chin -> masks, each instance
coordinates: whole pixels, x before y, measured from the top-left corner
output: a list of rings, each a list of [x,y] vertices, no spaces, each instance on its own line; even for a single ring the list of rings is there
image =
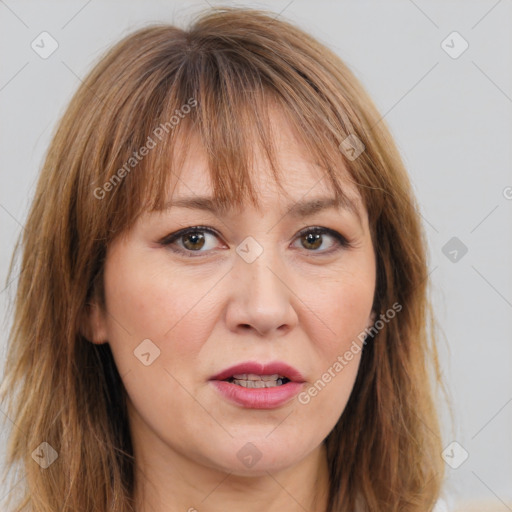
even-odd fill
[[[244,440],[239,439],[232,443],[222,452],[210,459],[210,465],[222,471],[239,476],[263,476],[269,473],[279,472],[295,465],[305,458],[314,447],[308,450],[304,440],[298,437],[295,443],[277,437],[273,440],[262,438],[256,438],[248,436]]]

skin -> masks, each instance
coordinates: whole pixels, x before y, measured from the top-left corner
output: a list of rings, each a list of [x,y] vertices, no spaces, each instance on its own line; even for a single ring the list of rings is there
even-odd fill
[[[373,323],[372,306],[376,280],[375,259],[367,217],[356,188],[347,181],[345,190],[360,206],[362,225],[355,214],[346,210],[328,209],[300,219],[283,214],[293,202],[332,194],[325,178],[302,151],[284,118],[276,111],[272,116],[280,168],[286,170],[283,176],[285,196],[271,178],[268,162],[257,153],[253,178],[262,206],[261,212],[249,205],[241,211],[231,211],[222,217],[209,212],[175,207],[167,211],[142,214],[131,230],[116,239],[108,249],[104,277],[106,309],[94,308],[89,321],[95,343],[109,343],[128,394],[129,420],[137,463],[136,494],[137,512],[246,510],[325,512],[328,478],[324,440],[335,425],[348,401],[359,368],[360,352],[306,405],[295,399],[274,410],[249,409],[227,402],[207,380],[228,366],[248,360],[286,362],[300,371],[310,387],[346,352],[360,333]],[[191,148],[172,198],[212,194],[204,153],[197,140],[191,140]],[[199,248],[202,257],[183,257],[157,241],[180,229],[199,225],[213,227],[220,237],[204,232],[205,245],[180,239],[173,246]],[[354,245],[325,254],[338,243],[327,233],[318,247],[297,234],[310,225],[336,229]],[[250,265],[236,253],[236,247],[249,235],[263,247],[263,253]],[[160,349],[160,355],[146,367],[133,354],[143,339],[149,339]],[[256,446],[262,457],[251,467],[246,467],[236,453],[249,442]]]

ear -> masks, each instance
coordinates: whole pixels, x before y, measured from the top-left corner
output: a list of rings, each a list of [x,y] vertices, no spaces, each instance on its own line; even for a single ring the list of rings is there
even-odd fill
[[[85,304],[85,309],[82,316],[80,330],[81,334],[89,341],[95,344],[102,344],[108,342],[106,323],[106,316],[101,306],[93,301]]]

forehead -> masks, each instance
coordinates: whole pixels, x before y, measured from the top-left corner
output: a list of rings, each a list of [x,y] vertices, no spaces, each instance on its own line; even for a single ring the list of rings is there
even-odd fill
[[[271,109],[270,114],[270,124],[276,152],[275,158],[280,184],[276,182],[272,174],[269,162],[255,135],[254,139],[252,164],[250,166],[250,180],[256,191],[261,210],[274,209],[282,209],[298,215],[306,215],[327,207],[333,206],[350,211],[358,217],[360,222],[365,215],[365,209],[359,193],[341,159],[339,171],[342,179],[345,198],[335,201],[335,195],[327,176],[326,170],[312,160],[296,137],[290,124],[278,109]],[[213,211],[219,215],[233,213],[236,209],[229,205],[220,205],[214,201],[211,178],[206,152],[197,133],[192,130],[182,142],[181,150],[184,154],[177,179],[172,179],[164,206],[165,210],[175,207],[194,208]]]

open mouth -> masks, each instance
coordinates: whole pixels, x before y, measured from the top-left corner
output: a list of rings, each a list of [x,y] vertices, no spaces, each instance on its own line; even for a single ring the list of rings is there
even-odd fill
[[[281,386],[291,381],[287,378],[278,374],[268,375],[244,374],[238,374],[228,378],[224,381],[247,388],[268,388]]]
[[[305,380],[299,371],[284,362],[277,361],[266,363],[262,363],[255,361],[248,361],[227,368],[209,379],[212,386],[222,397],[232,403],[245,408],[260,409],[271,409],[280,407],[290,402],[303,388]]]

